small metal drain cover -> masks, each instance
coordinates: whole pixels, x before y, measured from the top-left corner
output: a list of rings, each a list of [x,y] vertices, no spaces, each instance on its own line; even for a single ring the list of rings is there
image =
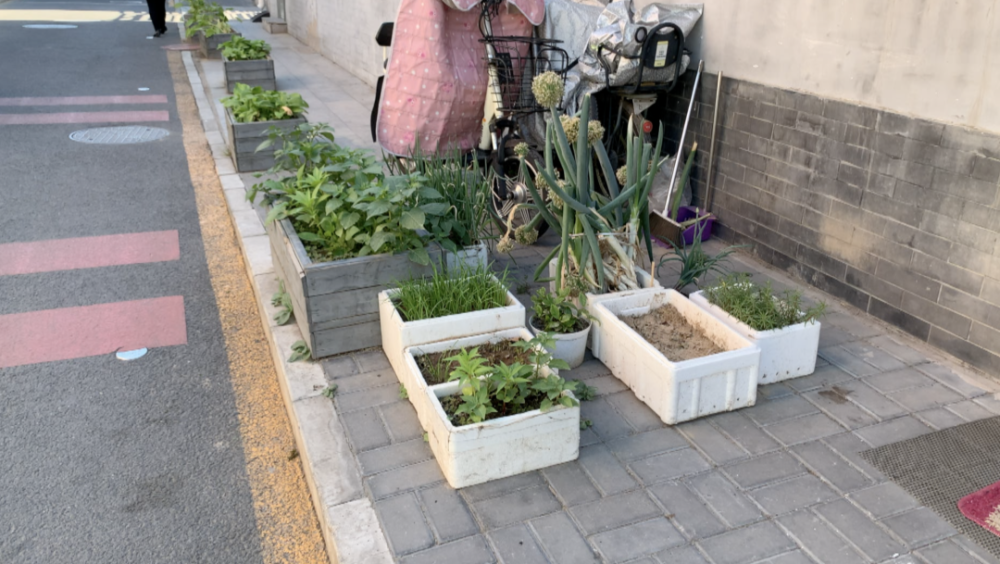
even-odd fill
[[[116,127],[109,127],[93,128],[77,131],[70,134],[70,139],[77,142],[95,144],[129,144],[149,142],[161,139],[169,135],[169,131],[159,128],[144,126],[118,126]]]
[[[77,25],[67,24],[26,24],[21,27],[32,29],[70,29],[77,28]]]

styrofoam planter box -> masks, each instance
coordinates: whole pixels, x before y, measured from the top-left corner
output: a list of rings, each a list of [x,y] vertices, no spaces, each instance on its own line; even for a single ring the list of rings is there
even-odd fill
[[[674,424],[712,414],[755,405],[761,350],[725,324],[692,303],[681,294],[671,289],[645,292],[609,298],[594,305],[593,313],[600,322],[603,335],[594,354],[602,362],[667,424]],[[673,303],[682,316],[725,350],[721,353],[674,363],[622,321],[618,316],[637,316]]]
[[[691,295],[691,301],[758,346],[761,350],[760,367],[758,381],[760,385],[773,383],[814,373],[821,327],[820,321],[805,322],[778,329],[763,331],[757,331],[734,317],[721,308],[711,303],[701,290]]]
[[[392,300],[399,292],[398,288],[379,292],[379,314],[383,349],[397,375],[404,370],[404,349],[413,346],[503,330],[525,327],[525,307],[507,290],[507,306],[417,321],[404,321]],[[500,283],[493,275],[493,280]]]
[[[459,427],[452,425],[438,398],[460,393],[460,384],[455,381],[420,389],[421,401],[415,402],[426,407],[421,423],[428,435],[428,442],[449,484],[454,488],[465,487],[575,460],[579,454],[580,428],[580,407],[557,406],[544,413],[538,410]],[[514,337],[530,339],[531,335],[526,329],[512,330],[407,349],[406,360],[416,369],[413,351],[438,352]],[[417,370],[416,375],[419,380],[424,380]]]
[[[394,366],[397,378],[407,391],[407,396],[416,411],[421,426],[427,429],[428,416],[434,412],[428,397],[424,392],[430,387],[423,376],[416,361],[416,357],[445,351],[466,349],[490,343],[495,343],[505,340],[519,338],[523,340],[530,340],[534,336],[522,325],[521,327],[480,334],[459,338],[411,346],[402,350],[402,364],[398,369]]]

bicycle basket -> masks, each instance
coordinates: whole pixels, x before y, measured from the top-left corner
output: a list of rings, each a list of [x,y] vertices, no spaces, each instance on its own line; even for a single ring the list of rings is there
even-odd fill
[[[496,73],[500,88],[500,98],[496,101],[503,112],[526,113],[541,112],[547,110],[536,103],[531,88],[533,78],[549,70],[564,76],[569,64],[568,55],[565,50],[557,46],[560,41],[528,37],[489,37],[479,40],[493,49],[493,57],[486,57],[489,64]],[[491,95],[497,96],[494,91]]]

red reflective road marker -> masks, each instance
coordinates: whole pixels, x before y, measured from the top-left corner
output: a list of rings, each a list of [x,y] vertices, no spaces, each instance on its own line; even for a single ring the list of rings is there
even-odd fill
[[[109,354],[116,351],[182,345],[187,343],[183,296],[168,297],[4,315],[0,315],[0,368]]]
[[[125,104],[166,104],[168,100],[165,95],[124,95],[122,96],[85,96],[63,97],[0,97],[0,106],[43,106],[76,105]]]
[[[109,266],[179,260],[180,254],[177,230],[163,231],[74,238],[31,242],[0,244],[0,275],[12,275]]]
[[[144,122],[164,122],[169,121],[169,115],[167,111],[122,111],[118,112],[80,112],[48,113],[0,114],[0,125],[68,124],[83,123],[121,123]]]

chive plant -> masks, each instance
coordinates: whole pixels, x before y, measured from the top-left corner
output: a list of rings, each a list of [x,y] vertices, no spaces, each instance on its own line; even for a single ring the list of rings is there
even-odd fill
[[[725,277],[712,287],[704,291],[706,298],[712,303],[755,330],[762,331],[777,329],[800,323],[815,321],[825,312],[825,303],[821,301],[810,308],[803,310],[801,292],[797,290],[786,290],[779,295],[775,295],[769,282],[762,286],[752,282],[748,274],[742,273]]]
[[[405,321],[415,321],[507,306],[507,279],[508,275],[506,270],[498,277],[494,276],[490,269],[481,265],[474,268],[464,265],[450,271],[443,269],[436,269],[431,277],[423,279],[411,278],[400,283],[398,292],[394,298],[394,303]]]

